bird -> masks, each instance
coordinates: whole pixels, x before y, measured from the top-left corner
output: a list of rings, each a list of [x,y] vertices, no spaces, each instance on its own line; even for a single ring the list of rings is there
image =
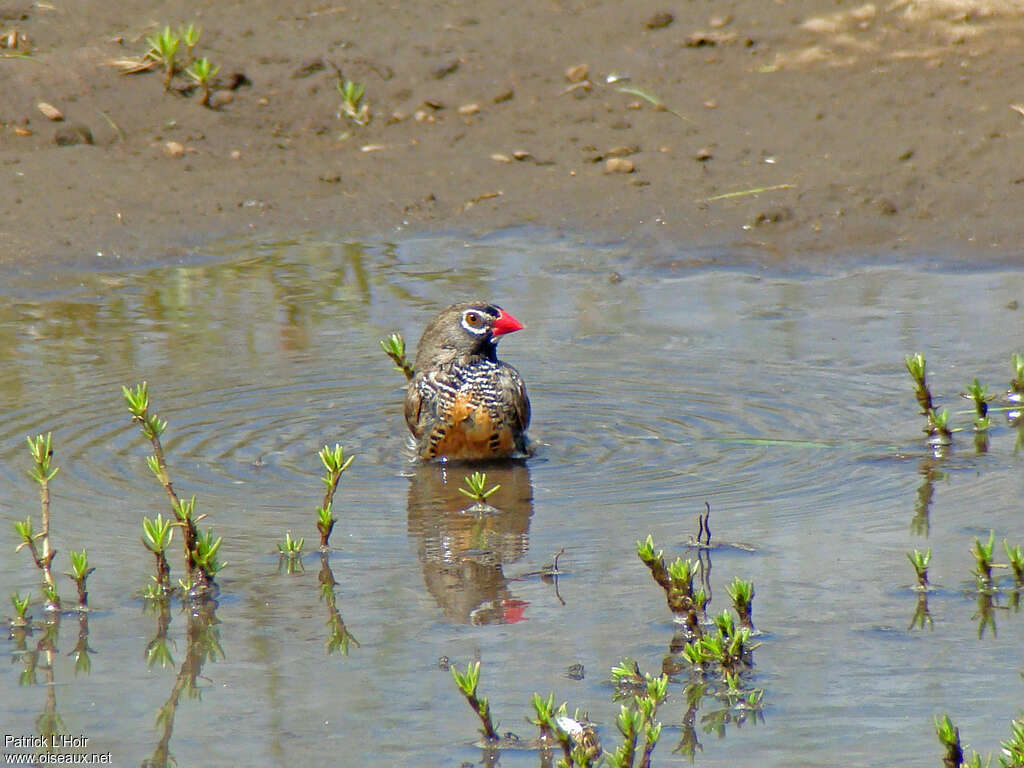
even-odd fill
[[[413,376],[408,383],[403,414],[411,433],[414,450],[419,459],[482,460],[530,454],[526,430],[530,424],[531,406],[523,379],[515,368],[497,359],[496,346],[500,337],[524,328],[518,320],[500,307],[485,301],[471,301],[451,305],[439,312],[426,327],[418,343]]]

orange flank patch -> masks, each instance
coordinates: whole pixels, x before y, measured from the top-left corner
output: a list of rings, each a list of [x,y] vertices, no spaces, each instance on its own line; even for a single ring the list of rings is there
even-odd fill
[[[497,428],[486,408],[473,402],[472,393],[466,392],[458,395],[448,414],[448,425],[443,430],[443,435],[430,452],[429,458],[444,456],[454,459],[479,459],[506,456],[512,454],[514,443],[511,430],[504,428]]]

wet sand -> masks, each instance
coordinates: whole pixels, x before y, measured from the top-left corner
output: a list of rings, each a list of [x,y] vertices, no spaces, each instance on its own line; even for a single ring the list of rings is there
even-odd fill
[[[683,266],[745,254],[761,262],[941,253],[972,261],[1014,259],[1024,226],[1024,120],[1014,88],[1024,70],[1024,3],[956,0],[872,5],[821,0],[658,3],[565,2],[398,4],[271,3],[117,3],[90,0],[74,5],[0,2],[0,82],[0,230],[2,262],[17,268],[119,264],[179,257],[209,238],[255,233],[276,237],[312,229],[359,237],[438,230],[484,233],[511,226],[530,225],[628,242]],[[146,53],[145,37],[163,26],[192,22],[203,30],[194,53],[221,66],[217,109],[204,108],[181,74],[166,94],[158,71],[125,76],[111,61]],[[338,74],[365,86],[368,126],[339,115]],[[65,120],[51,121],[36,106],[43,101],[59,109]]]

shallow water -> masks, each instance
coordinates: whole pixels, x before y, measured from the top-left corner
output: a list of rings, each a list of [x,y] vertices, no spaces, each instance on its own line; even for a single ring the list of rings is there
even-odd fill
[[[18,685],[24,657],[7,641],[8,671],[0,677],[0,720],[9,734],[32,733],[38,716],[54,706],[66,729],[124,766],[153,758],[164,732],[156,722],[187,656],[186,615],[175,604],[168,633],[174,664],[149,669],[144,654],[158,626],[138,595],[150,576],[151,557],[140,544],[140,517],[166,511],[166,499],[145,465],[146,446],[126,415],[120,385],[148,379],[156,411],[171,422],[164,441],[175,484],[223,538],[218,654],[200,669],[200,698],[180,697],[168,749],[180,765],[458,765],[481,760],[473,716],[437,659],[484,662],[481,686],[504,730],[531,739],[529,696],[550,691],[592,714],[607,748],[618,742],[607,672],[624,655],[657,672],[674,633],[663,596],[635,555],[635,541],[650,533],[671,558],[682,553],[707,500],[716,542],[744,542],[754,551],[719,545],[712,553],[713,611],[728,607],[724,585],[737,576],[755,581],[754,619],[761,633],[751,684],[764,689],[764,722],[728,726],[722,739],[699,729],[698,765],[734,765],[756,754],[758,765],[938,763],[932,717],[948,711],[972,748],[995,752],[1021,702],[1024,619],[1007,597],[980,639],[969,548],[977,534],[1024,543],[1018,433],[998,414],[987,454],[976,451],[970,433],[959,433],[951,456],[934,460],[924,444],[902,356],[924,352],[935,396],[967,426],[967,404],[956,396],[974,375],[997,391],[1010,379],[1009,354],[1020,349],[1024,271],[862,266],[823,273],[717,269],[528,231],[471,241],[449,236],[357,244],[317,236],[214,244],[187,264],[138,270],[10,278],[0,320],[0,594],[37,590],[27,552],[15,553],[11,521],[37,511],[38,495],[26,475],[25,435],[55,431],[54,534],[62,573],[68,548],[90,551],[90,673],[74,673],[75,617],[63,618],[52,685]],[[412,343],[434,310],[472,295],[496,300],[527,325],[499,348],[529,383],[539,454],[524,463],[487,467],[501,515],[463,515],[462,468],[414,468],[406,459],[401,411],[402,383],[376,342],[396,328]],[[316,448],[336,441],[358,456],[339,488],[331,559],[339,614],[354,638],[347,655],[326,653],[328,605],[321,600],[314,511],[322,495]],[[905,551],[932,548],[932,630],[908,629],[917,603]],[[690,763],[673,751],[686,707],[677,682],[660,714],[665,726],[655,765]],[[287,530],[306,538],[305,572],[289,576],[280,569],[275,546]],[[499,757],[503,766],[537,766],[536,752],[509,749]],[[563,547],[557,586],[533,576]],[[585,665],[584,681],[565,676],[576,662]]]

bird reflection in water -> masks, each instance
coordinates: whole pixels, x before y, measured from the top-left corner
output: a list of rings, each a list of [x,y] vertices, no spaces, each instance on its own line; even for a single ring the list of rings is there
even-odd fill
[[[528,550],[528,530],[533,511],[533,495],[528,466],[519,460],[482,464],[438,463],[419,465],[413,469],[408,497],[408,532],[415,538],[427,588],[451,622],[479,624],[513,623],[524,619],[528,603],[514,597],[503,568],[524,558]],[[500,484],[501,488],[487,499],[489,505],[476,505],[458,490],[472,470],[486,471],[488,488]]]

